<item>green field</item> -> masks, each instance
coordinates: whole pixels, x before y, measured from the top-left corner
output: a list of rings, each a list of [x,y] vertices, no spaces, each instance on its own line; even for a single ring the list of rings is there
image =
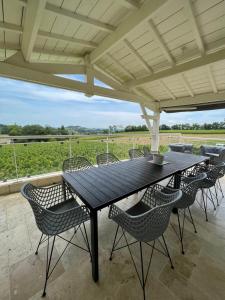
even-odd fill
[[[100,153],[106,152],[107,147],[106,136],[91,135],[89,136],[76,136],[69,142],[68,140],[63,142],[53,140],[50,142],[43,142],[19,144],[0,145],[0,181],[4,181],[9,179],[13,179],[17,177],[23,177],[30,176],[57,171],[61,170],[63,161],[71,155],[75,156],[79,155],[87,157],[93,164],[96,164],[96,155]],[[132,146],[142,148],[144,144],[148,144],[150,141],[148,132],[142,132],[114,134],[109,139],[109,151],[115,154],[120,159],[125,159],[129,158],[128,151]],[[195,134],[192,139],[181,140],[164,138],[160,139],[161,145],[159,150],[162,153],[168,150],[168,143],[179,142],[193,143],[194,147],[194,153],[198,155],[200,145],[205,144],[211,144],[222,143],[218,136],[218,131],[215,132],[215,138],[219,140],[210,140],[213,134],[205,135],[206,131],[202,132],[204,137],[209,138],[210,139],[199,140],[194,140]],[[17,172],[15,165],[15,159],[17,163]],[[206,133],[212,133],[212,129]],[[194,132],[186,131],[189,134]]]
[[[60,142],[39,143],[25,144],[5,145],[0,147],[0,181],[17,177],[15,165],[15,160],[13,147],[15,147],[16,158],[18,169],[18,177],[23,177],[57,171],[61,170],[63,161],[70,156],[70,149],[69,142],[67,141],[62,143]],[[71,141],[71,154],[75,156],[79,155],[87,157],[94,165],[96,162],[96,155],[103,152],[106,152],[106,143],[101,141],[97,142],[93,141],[80,141],[79,143],[76,141]],[[128,158],[128,150],[132,148],[132,144],[125,144],[109,143],[109,151],[113,152],[120,159],[124,159]]]
[[[225,129],[218,129],[216,130],[160,130],[160,133],[174,133],[191,134],[225,134]]]

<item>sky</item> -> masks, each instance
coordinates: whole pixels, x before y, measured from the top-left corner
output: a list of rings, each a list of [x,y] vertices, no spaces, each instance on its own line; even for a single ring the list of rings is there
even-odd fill
[[[47,125],[57,127],[63,125],[67,126],[72,125],[77,125],[92,128],[107,128],[111,125],[123,126],[144,124],[144,121],[140,118],[141,113],[140,106],[135,103],[96,96],[87,97],[83,94],[71,91],[64,90],[31,83],[4,78],[0,77],[0,124],[16,124],[21,125],[34,124]],[[161,113],[161,124],[172,125],[176,123],[190,123],[219,122],[224,120],[225,116],[225,110],[216,110],[212,111],[176,113],[171,114]],[[95,83],[103,87],[105,85],[97,80]],[[76,80],[83,80],[82,76],[76,76]]]

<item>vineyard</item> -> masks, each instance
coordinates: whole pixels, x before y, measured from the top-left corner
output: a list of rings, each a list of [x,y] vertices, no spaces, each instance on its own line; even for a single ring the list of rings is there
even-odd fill
[[[88,141],[72,141],[71,143],[67,141],[61,142],[26,143],[26,144],[5,145],[0,147],[0,181],[11,179],[18,177],[23,177],[52,172],[61,170],[63,161],[71,155],[74,156],[78,156],[78,155],[87,157],[93,164],[96,164],[96,155],[103,152],[106,152],[106,143],[102,141]],[[124,159],[128,158],[128,150],[134,145],[130,144],[120,144],[111,142],[108,146],[109,151],[114,153],[119,159]],[[15,159],[17,166],[17,171],[15,165]]]
[[[120,160],[129,158],[128,154],[128,150],[134,147],[142,148],[144,144],[149,144],[149,134],[145,132],[131,135],[130,133],[114,135],[107,141],[106,136],[90,135],[91,136],[75,137],[71,140],[44,142],[22,143],[14,144],[0,145],[0,182],[21,177],[28,177],[36,175],[58,171],[62,170],[62,164],[65,159],[71,156],[84,156],[90,160],[94,164],[96,164],[96,155],[107,151],[107,143],[108,145],[108,151],[114,153]],[[221,141],[216,134],[209,136],[205,139],[196,139],[193,135],[193,139],[183,139],[183,137],[179,135],[168,135],[162,134],[160,138],[160,152],[163,153],[168,150],[168,144],[176,142],[192,143],[194,146],[194,153],[199,155],[199,148],[201,144],[212,144],[221,143]],[[217,139],[210,140],[213,135]]]

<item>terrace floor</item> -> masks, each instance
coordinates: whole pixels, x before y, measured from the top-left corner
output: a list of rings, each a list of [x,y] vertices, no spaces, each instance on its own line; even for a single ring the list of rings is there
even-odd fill
[[[166,235],[170,251],[176,269],[171,269],[167,259],[156,252],[153,257],[151,273],[147,286],[147,298],[154,300],[162,299],[173,300],[221,300],[225,298],[225,200],[224,198],[215,212],[210,209],[209,216],[209,223],[205,222],[204,215],[197,203],[193,208],[193,214],[196,221],[198,234],[194,233],[190,224],[186,223],[185,238],[185,245],[186,251],[185,255],[180,254],[179,243],[175,234],[169,225]],[[92,281],[90,260],[87,254],[72,246],[69,246],[61,261],[55,270],[48,285],[46,299],[86,299],[110,300],[115,299],[142,299],[142,292],[127,249],[115,252],[113,260],[109,261],[109,254],[115,229],[115,224],[107,218],[108,208],[100,211],[99,221],[100,282],[96,284]],[[25,199],[18,193],[0,197],[0,300],[17,299],[23,300],[30,299],[41,299],[44,276],[46,245],[43,244],[38,256],[33,253],[41,234],[36,227],[31,209]],[[54,254],[55,260],[65,243],[59,239],[56,244],[56,250]],[[122,201],[120,205],[125,206],[130,205],[137,201],[137,196]],[[133,251],[138,258],[138,248],[133,247]],[[176,225],[176,219],[173,214],[171,221]],[[223,186],[225,191],[225,180],[223,180]],[[145,249],[146,255],[150,252]]]

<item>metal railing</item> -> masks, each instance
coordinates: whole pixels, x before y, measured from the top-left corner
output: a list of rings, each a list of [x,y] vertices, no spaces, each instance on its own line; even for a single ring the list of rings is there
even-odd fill
[[[93,164],[96,164],[96,156],[101,153],[106,152],[112,152],[121,159],[128,159],[128,150],[131,148],[140,147],[140,138],[137,136],[131,136],[123,140],[122,135],[118,135],[122,138],[119,140],[113,135],[95,135],[91,136],[87,135],[78,135],[63,136],[21,136],[17,137],[13,136],[0,138],[10,142],[6,144],[1,142],[0,146],[0,182],[5,182],[13,179],[18,181],[21,178],[27,177],[60,171],[62,168],[62,164],[65,159],[70,157],[79,155],[87,157]]]
[[[129,159],[128,150],[132,148],[141,148],[146,144],[150,145],[150,136],[148,132],[144,134],[128,134],[126,133],[106,135],[76,135],[30,136],[4,137],[0,136],[0,168],[0,182],[4,182],[13,179],[18,180],[22,177],[27,177],[60,171],[64,160],[69,157],[79,155],[87,157],[93,164],[96,164],[96,156],[101,153],[106,152],[112,152],[120,159]],[[208,144],[225,143],[225,138],[215,138],[207,137],[187,136],[179,134],[164,133],[160,135],[160,152],[166,152],[170,143],[193,143],[196,155],[201,144]],[[10,143],[5,145],[4,140]]]

